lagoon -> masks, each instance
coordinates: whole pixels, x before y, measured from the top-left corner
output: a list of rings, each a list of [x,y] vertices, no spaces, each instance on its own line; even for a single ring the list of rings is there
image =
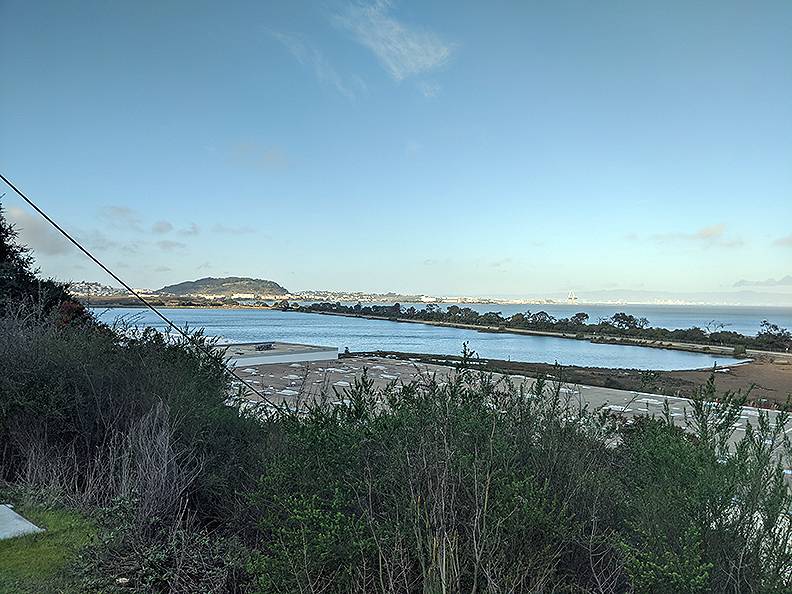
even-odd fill
[[[440,326],[305,313],[258,309],[161,308],[162,313],[180,327],[203,328],[207,335],[219,337],[224,342],[281,341],[337,347],[341,351],[348,347],[351,351],[371,351],[378,350],[447,355],[459,355],[465,342],[482,357],[506,360],[592,367],[672,370],[709,368],[715,365],[732,365],[742,360],[728,357],[644,347],[600,344],[561,338],[484,332]],[[165,324],[149,310],[138,308],[96,309],[96,314],[107,323],[119,318],[137,325],[164,329]]]

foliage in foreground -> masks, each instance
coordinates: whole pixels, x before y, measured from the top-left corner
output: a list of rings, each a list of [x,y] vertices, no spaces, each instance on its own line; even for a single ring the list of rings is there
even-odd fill
[[[685,434],[666,418],[642,418],[629,425],[577,405],[555,386],[541,383],[529,392],[493,383],[491,377],[463,371],[443,386],[430,379],[425,384],[378,394],[364,377],[346,396],[349,403],[341,406],[315,405],[305,414],[294,412],[281,418],[255,499],[267,545],[260,553],[257,568],[261,592],[293,592],[331,587],[333,591],[524,592],[567,591],[594,592],[716,592],[779,591],[789,586],[790,528],[788,517],[790,499],[779,462],[785,451],[784,414],[773,424],[764,415],[731,452],[728,443],[744,399],[726,394],[716,406],[714,382],[702,390],[689,413],[694,435]]]
[[[743,399],[736,395],[717,395],[712,382],[689,407],[691,433],[682,433],[669,416],[630,423],[582,407],[557,385],[541,381],[528,392],[463,367],[450,378],[427,377],[417,384],[378,391],[364,375],[353,387],[297,410],[242,410],[230,401],[218,362],[185,342],[169,341],[152,332],[118,334],[101,327],[53,324],[50,318],[17,312],[0,320],[0,432],[3,479],[93,515],[99,534],[75,568],[81,591],[210,592],[707,592],[782,591],[790,586],[790,495],[782,475],[787,449],[782,413],[773,424],[764,413],[734,447],[730,442]]]

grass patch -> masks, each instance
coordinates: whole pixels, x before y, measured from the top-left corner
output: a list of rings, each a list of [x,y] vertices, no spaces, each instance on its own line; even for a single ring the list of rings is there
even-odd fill
[[[20,506],[15,510],[36,525],[47,530],[43,533],[28,535],[0,541],[0,592],[11,594],[33,593],[40,594],[58,593],[71,594],[80,591],[74,586],[66,568],[75,558],[82,547],[89,543],[95,532],[93,524],[85,517],[72,511],[30,506]]]

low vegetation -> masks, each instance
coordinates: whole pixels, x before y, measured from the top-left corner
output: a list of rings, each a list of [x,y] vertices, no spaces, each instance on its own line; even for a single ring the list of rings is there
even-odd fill
[[[77,594],[71,570],[79,560],[78,556],[92,540],[95,534],[93,524],[78,512],[59,508],[52,509],[42,505],[29,504],[16,510],[38,526],[45,528],[47,532],[0,541],[0,592],[11,594],[60,594],[65,592]],[[14,497],[14,493],[1,493],[0,498]],[[22,493],[22,498],[29,498]]]
[[[449,306],[444,310],[439,305],[429,304],[424,308],[404,307],[397,303],[393,305],[348,305],[326,302],[297,307],[303,311],[332,313],[355,316],[372,316],[397,319],[435,322],[475,326],[505,330],[512,329],[559,333],[587,339],[609,338],[636,339],[651,341],[689,343],[705,345],[731,346],[744,354],[746,348],[780,352],[792,351],[792,333],[788,330],[765,320],[756,336],[751,337],[725,329],[722,324],[713,321],[708,328],[671,329],[650,327],[647,319],[620,312],[591,323],[588,314],[581,312],[567,318],[558,319],[544,311],[517,313],[505,318],[500,312],[480,313],[469,307]],[[296,307],[285,301],[282,307]]]
[[[79,310],[64,318],[63,301],[43,301],[35,291],[6,300],[0,323],[0,475],[6,497],[28,510],[44,509],[76,523],[78,535],[65,541],[50,540],[57,532],[0,544],[15,555],[1,558],[14,572],[4,586],[12,592],[39,591],[35,542],[65,550],[41,575],[58,575],[57,592],[307,592],[784,592],[792,588],[791,496],[783,475],[789,461],[784,412],[773,421],[762,411],[751,428],[738,438],[733,431],[745,396],[717,393],[713,379],[690,403],[687,433],[676,426],[670,414],[630,421],[579,405],[557,384],[542,379],[529,391],[468,368],[466,353],[454,375],[378,390],[364,374],[348,389],[295,408],[245,407],[232,393],[219,350],[208,356],[192,342],[213,346],[198,333],[189,341],[135,328],[108,328]]]

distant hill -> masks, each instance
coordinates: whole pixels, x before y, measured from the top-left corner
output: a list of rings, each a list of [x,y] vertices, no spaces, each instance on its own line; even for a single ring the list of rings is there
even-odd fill
[[[181,296],[196,295],[229,296],[248,294],[267,296],[287,295],[289,291],[274,281],[268,280],[243,277],[230,277],[218,278],[208,277],[192,281],[188,281],[166,286],[154,292],[158,294]]]

